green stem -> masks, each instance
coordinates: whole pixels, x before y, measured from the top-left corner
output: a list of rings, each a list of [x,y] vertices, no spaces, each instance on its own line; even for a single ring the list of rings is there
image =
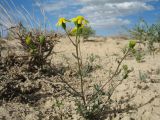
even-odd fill
[[[80,76],[81,84],[81,92],[82,96],[83,104],[86,105],[85,95],[84,90],[84,82],[82,72],[82,58],[79,59],[79,54],[80,56],[79,52],[80,54],[79,44],[80,44],[78,40],[78,36],[76,33],[76,47],[75,45],[76,49],[76,53],[78,65],[78,72]]]
[[[99,91],[96,92],[92,97],[88,103],[89,103],[97,96],[100,91],[104,91],[103,90],[108,83],[112,80],[113,80],[114,77],[117,76],[119,69],[122,63],[127,56],[130,51],[130,47],[127,51],[118,63],[118,65],[114,73],[107,82],[105,82],[99,90]]]
[[[79,49],[79,54],[81,61],[81,67],[82,65],[82,57],[80,44],[80,36],[78,36],[79,41],[78,39],[78,41],[79,45],[78,43],[79,47],[78,45]]]
[[[73,45],[76,47],[76,45],[70,37],[67,31],[65,29],[65,31],[67,35],[67,36]]]
[[[76,42],[74,43],[72,39],[70,37],[66,30],[65,31],[67,35],[67,36],[73,45],[75,46],[76,50],[76,56],[78,64],[78,72],[80,76],[81,84],[81,97],[84,105],[86,105],[85,95],[84,90],[84,82],[82,72],[82,60],[80,48],[80,43],[78,37],[78,31],[76,34]]]

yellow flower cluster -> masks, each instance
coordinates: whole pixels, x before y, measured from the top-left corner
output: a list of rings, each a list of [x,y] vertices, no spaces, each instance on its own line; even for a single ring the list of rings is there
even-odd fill
[[[82,28],[89,23],[88,20],[87,20],[82,16],[78,16],[74,18],[73,18],[70,20],[68,20],[64,18],[60,18],[57,23],[57,24],[55,25],[60,26],[64,29],[66,29],[66,23],[69,22],[73,22],[75,26],[72,31],[73,32],[77,31],[79,28]]]
[[[77,27],[81,27],[88,24],[88,21],[82,16],[77,16],[76,18],[72,18],[71,20],[76,26]]]

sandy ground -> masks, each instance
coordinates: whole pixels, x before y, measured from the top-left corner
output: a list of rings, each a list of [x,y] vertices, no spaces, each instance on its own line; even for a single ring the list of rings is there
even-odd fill
[[[119,113],[117,115],[113,120],[160,120],[160,61],[160,53],[155,54],[154,57],[148,53],[144,57],[144,62],[139,63],[133,58],[129,58],[125,60],[123,64],[127,64],[129,68],[134,68],[134,70],[126,80],[119,86],[117,88],[113,96],[113,99],[118,101],[121,97],[128,98],[133,98],[126,102],[130,105],[135,105],[140,106],[135,110],[130,110]],[[128,40],[118,39],[110,39],[104,38],[106,39],[97,39],[97,41],[89,41],[81,43],[81,47],[83,58],[83,63],[85,63],[87,58],[91,55],[98,56],[93,65],[98,65],[101,67],[90,73],[90,76],[86,77],[86,84],[90,84],[90,86],[95,83],[105,82],[107,80],[108,76],[107,72],[110,68],[114,69],[114,67],[117,64],[115,60],[122,55],[121,49],[128,44]],[[54,116],[55,112],[53,109],[53,104],[55,100],[53,96],[50,96],[39,100],[39,104],[36,106],[30,106],[29,104],[25,104],[14,102],[0,103],[0,119],[5,120],[60,120]],[[75,67],[75,60],[72,54],[75,50],[68,39],[62,38],[55,48],[56,55],[53,56],[52,62],[56,65],[61,64],[65,66]],[[66,100],[67,107],[63,108],[62,113],[66,114],[66,109],[72,111],[71,113],[76,114],[72,107],[71,109],[72,103],[70,98]],[[72,115],[73,118],[64,118],[64,120],[79,120],[76,116]],[[140,79],[140,72],[145,75],[145,79]],[[105,119],[109,120],[109,118]]]

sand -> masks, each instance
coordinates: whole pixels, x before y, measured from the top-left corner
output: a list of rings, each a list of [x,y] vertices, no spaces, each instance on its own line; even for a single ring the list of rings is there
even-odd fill
[[[126,108],[127,105],[134,107],[135,109],[122,110],[121,112],[118,112],[113,120],[160,120],[160,61],[160,53],[158,53],[153,56],[146,52],[146,55],[144,57],[144,62],[139,63],[132,57],[127,58],[124,62],[129,68],[134,68],[134,70],[129,76],[126,80],[124,80],[122,84],[118,86],[112,97],[113,100],[117,101],[114,105],[119,104],[118,102],[129,99],[128,101],[121,105],[121,109]],[[0,119],[5,120],[60,120],[56,115],[61,113],[62,115],[72,114],[72,118],[68,116],[63,118],[65,120],[78,120],[79,115],[76,115],[74,108],[73,98],[66,98],[60,95],[57,99],[60,100],[60,98],[65,101],[65,107],[63,106],[61,110],[59,110],[60,113],[56,113],[57,110],[54,110],[55,97],[51,94],[55,92],[50,90],[53,89],[49,83],[44,80],[52,80],[55,85],[60,83],[53,80],[57,78],[51,77],[53,78],[44,78],[41,80],[37,80],[34,84],[42,83],[44,90],[38,91],[41,92],[46,93],[50,91],[51,95],[41,97],[37,102],[37,103],[33,105],[16,102],[11,101],[7,102],[0,101]],[[83,61],[84,65],[88,57],[92,55],[94,56],[98,56],[93,63],[93,66],[100,66],[85,77],[86,82],[84,86],[91,86],[96,83],[104,83],[108,78],[108,70],[110,69],[114,70],[117,64],[116,59],[123,55],[121,50],[124,46],[128,44],[128,40],[118,39],[113,39],[109,38],[99,39],[97,37],[97,40],[81,42],[81,49]],[[56,53],[52,59],[52,63],[56,66],[61,65],[67,68],[72,68],[74,71],[76,61],[72,55],[75,49],[67,38],[61,38],[59,43],[56,46],[54,50]],[[71,74],[71,70],[67,70],[65,75]],[[140,73],[146,77],[140,78]],[[90,91],[85,90],[87,94]],[[76,86],[75,82],[72,83]],[[107,117],[106,120],[110,120]],[[31,84],[30,82],[27,84]],[[107,90],[107,86],[105,89]]]

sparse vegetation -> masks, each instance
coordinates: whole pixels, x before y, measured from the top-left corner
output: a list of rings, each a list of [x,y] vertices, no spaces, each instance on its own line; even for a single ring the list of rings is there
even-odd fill
[[[94,36],[95,36],[96,33],[95,30],[94,30],[89,26],[85,26],[80,30],[79,30],[77,34],[74,30],[72,32],[71,30],[71,34],[70,32],[71,36],[76,36],[76,34],[82,35],[80,36],[84,39],[82,40],[87,40],[89,37]]]
[[[147,45],[148,51],[149,49],[150,54],[153,54],[154,56],[155,51],[160,48],[155,45],[156,44],[160,44],[160,25],[159,23],[151,24],[153,25],[148,25],[148,23],[144,20],[139,20],[141,21],[137,24],[130,30],[129,31],[132,37],[133,38],[137,40],[139,40],[139,44]]]
[[[55,33],[51,34],[46,34],[43,32],[37,30],[33,31],[27,31],[23,25],[21,23],[17,26],[13,28],[15,29],[10,29],[10,33],[12,33],[13,34],[12,39],[16,39],[15,36],[19,39],[21,44],[26,52],[27,52],[27,56],[26,56],[28,60],[28,68],[29,70],[33,69],[37,69],[41,68],[43,71],[43,67],[48,64],[49,66],[48,58],[52,56],[54,52],[53,49],[55,45],[56,45],[58,41],[58,37],[55,36]]]
[[[160,23],[150,24],[142,20],[129,31],[132,39],[124,36],[120,37],[112,37],[112,39],[104,37],[100,42],[98,41],[83,42],[83,40],[87,40],[91,36],[95,36],[96,33],[90,25],[88,20],[82,16],[78,16],[72,19],[60,18],[56,25],[64,30],[63,36],[55,31],[46,29],[47,19],[43,10],[41,10],[44,20],[43,27],[30,15],[28,11],[24,9],[28,16],[22,16],[27,20],[23,23],[21,22],[12,24],[12,19],[9,20],[10,24],[1,24],[0,25],[5,28],[5,36],[2,40],[0,35],[0,119],[8,120],[12,119],[14,120],[33,119],[38,120],[42,119],[47,120],[105,120],[124,119],[131,120],[142,119],[147,114],[143,119],[147,120],[150,113],[160,119],[159,114],[155,113],[159,110],[159,88],[158,84],[160,81],[160,67],[154,68],[155,66],[159,65],[160,35]],[[0,9],[3,9],[8,18],[12,18],[1,5]],[[18,14],[23,14],[17,8]],[[1,20],[5,23],[5,19],[3,20],[0,16]],[[99,39],[101,37],[94,37],[95,39]],[[14,3],[11,4],[15,7]],[[72,26],[74,28],[68,28]]]
[[[86,58],[86,62],[84,64],[82,69],[82,73],[84,77],[87,76],[89,76],[87,75],[97,69],[101,68],[103,66],[98,65],[100,64],[100,57],[97,55],[92,54]],[[96,62],[97,60],[98,64]]]
[[[92,65],[87,66],[87,70],[84,71],[83,67],[82,58],[81,48],[80,43],[81,43],[80,40],[81,34],[79,34],[79,31],[83,31],[83,27],[89,22],[82,16],[76,16],[78,17],[72,19],[72,21],[75,25],[75,27],[74,29],[76,33],[76,39],[74,40],[71,39],[66,30],[66,23],[71,21],[64,18],[60,18],[57,24],[58,25],[62,27],[65,30],[68,37],[72,44],[75,48],[75,55],[73,52],[72,54],[77,61],[77,72],[79,76],[80,82],[79,88],[81,89],[80,92],[68,83],[64,78],[60,77],[63,83],[64,83],[73,91],[68,93],[75,97],[76,109],[79,114],[84,118],[88,120],[95,120],[99,119],[100,120],[104,117],[103,114],[106,108],[111,107],[109,106],[108,106],[111,101],[111,97],[113,93],[117,86],[119,86],[122,82],[123,80],[128,78],[128,74],[133,71],[127,68],[129,67],[126,65],[121,66],[126,57],[128,56],[131,51],[133,51],[136,44],[136,42],[132,40],[133,41],[130,41],[124,53],[123,57],[118,60],[117,61],[118,64],[115,70],[113,73],[104,84],[100,85],[96,84],[93,86],[92,86],[94,89],[92,94],[87,95],[87,93],[85,89],[84,76],[85,75],[92,69],[90,68]],[[108,91],[106,95],[106,92],[104,92],[104,89],[108,83],[111,83],[112,85]],[[95,58],[93,55],[89,58],[89,60],[91,64],[94,62]],[[119,81],[114,79],[121,74],[122,76]],[[108,96],[108,98],[105,102],[102,98]],[[116,82],[118,82],[114,85],[112,84]]]

